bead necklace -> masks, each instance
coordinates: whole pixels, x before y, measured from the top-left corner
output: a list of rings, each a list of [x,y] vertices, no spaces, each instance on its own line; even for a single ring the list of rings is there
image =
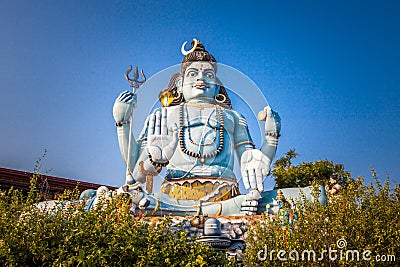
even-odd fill
[[[204,142],[203,144],[199,144],[195,142],[192,138],[190,127],[190,125],[188,125],[188,135],[190,143],[194,144],[195,145],[202,146],[206,146],[211,145],[215,142],[216,138],[216,135],[217,131],[215,127],[213,130],[213,132],[214,136],[211,141],[210,141],[207,143]]]
[[[186,154],[192,157],[199,158],[201,163],[204,163],[206,158],[211,158],[217,156],[222,150],[224,146],[224,121],[222,109],[217,104],[216,106],[218,114],[219,122],[220,122],[219,131],[219,146],[214,152],[206,154],[202,154],[190,151],[185,147],[184,136],[184,121],[183,117],[184,109],[185,104],[183,102],[180,106],[179,121],[180,126],[179,131],[179,142],[181,150]]]

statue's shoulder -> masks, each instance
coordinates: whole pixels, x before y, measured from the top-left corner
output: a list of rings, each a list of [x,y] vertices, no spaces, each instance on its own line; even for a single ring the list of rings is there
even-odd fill
[[[224,109],[224,113],[226,114],[227,118],[228,116],[233,118],[235,121],[239,119],[244,119],[244,116],[240,113],[234,110],[230,109]]]

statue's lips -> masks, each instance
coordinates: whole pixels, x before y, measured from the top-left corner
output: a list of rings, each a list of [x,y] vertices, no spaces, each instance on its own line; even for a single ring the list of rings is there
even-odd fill
[[[208,88],[206,84],[202,82],[198,83],[197,82],[194,86],[195,88],[202,89],[207,89]]]

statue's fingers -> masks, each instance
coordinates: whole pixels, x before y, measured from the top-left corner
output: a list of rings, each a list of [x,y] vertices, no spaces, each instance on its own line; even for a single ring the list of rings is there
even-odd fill
[[[170,141],[168,145],[169,148],[170,146],[171,150],[175,150],[176,144],[178,141],[178,131],[173,131],[169,133],[172,135],[172,139],[170,139]]]
[[[174,138],[178,136],[177,135],[179,132],[179,128],[176,123],[174,123],[168,127],[168,132],[171,136],[171,133]]]
[[[255,171],[254,170],[250,170],[248,171],[249,175],[250,188],[253,190],[257,189],[257,184],[255,175]]]
[[[148,135],[154,135],[155,133],[155,117],[154,113],[150,115],[149,120]]]
[[[243,201],[241,205],[243,207],[249,206],[254,207],[258,206],[258,201],[256,200],[246,200],[248,201]]]
[[[126,103],[130,103],[132,100],[132,96],[130,95],[125,95],[122,99],[121,98],[122,102]]]
[[[257,211],[257,207],[247,206],[242,206],[241,210],[244,211],[252,211],[256,212]]]
[[[133,98],[133,93],[128,91],[126,91],[122,93],[121,96],[121,101],[123,102],[127,102]]]
[[[241,213],[245,215],[256,215],[256,212],[242,210]]]
[[[158,109],[155,114],[155,135],[160,135],[161,133],[161,113]]]
[[[256,179],[257,185],[257,189],[259,192],[263,192],[264,191],[263,184],[263,177],[262,170],[258,168],[257,168],[255,172],[256,172]]]
[[[272,110],[270,106],[266,106],[264,109],[267,113],[268,117],[271,117],[272,115]]]
[[[162,108],[161,117],[161,135],[164,136],[168,135],[167,122],[167,110],[166,108]]]
[[[242,174],[243,183],[246,190],[249,190],[250,188],[250,186],[248,174],[247,170],[245,170],[241,172]]]
[[[120,93],[117,98],[118,101],[122,101],[122,99],[127,95],[125,94],[129,91],[124,91]]]

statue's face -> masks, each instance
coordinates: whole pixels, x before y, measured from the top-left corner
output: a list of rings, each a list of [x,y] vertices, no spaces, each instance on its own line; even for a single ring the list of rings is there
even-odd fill
[[[214,97],[218,92],[219,86],[216,81],[216,76],[215,71],[213,67],[210,63],[206,62],[198,62],[194,62],[186,68],[184,75],[183,80],[182,92],[186,101],[197,100],[201,100],[209,102],[213,101]]]

